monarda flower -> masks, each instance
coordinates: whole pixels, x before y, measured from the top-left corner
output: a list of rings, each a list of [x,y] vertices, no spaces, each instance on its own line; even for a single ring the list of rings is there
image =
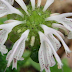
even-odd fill
[[[38,0],[37,5],[36,7],[35,3],[36,5],[35,0],[30,0],[31,4],[30,3],[27,7],[23,0],[15,0],[15,1],[19,4],[22,9],[19,8],[19,9],[14,8],[12,5],[14,1],[14,0],[5,0],[0,0],[0,17],[2,17],[6,15],[7,15],[7,19],[9,20],[4,22],[7,23],[8,21],[10,22],[7,24],[0,25],[1,30],[3,34],[3,35],[0,36],[0,38],[5,39],[0,41],[3,41],[3,44],[1,45],[5,45],[4,44],[7,39],[9,33],[11,32],[15,32],[17,36],[16,36],[16,38],[19,38],[18,36],[21,36],[20,39],[17,39],[17,40],[14,45],[12,49],[13,50],[10,50],[8,54],[6,60],[7,58],[8,62],[7,66],[8,68],[13,60],[13,67],[11,68],[16,68],[17,70],[17,60],[23,60],[22,56],[23,54],[23,52],[25,48],[25,42],[27,38],[27,36],[28,36],[28,40],[27,44],[32,38],[31,44],[29,45],[34,46],[40,45],[40,48],[38,53],[38,57],[41,69],[41,72],[44,68],[46,72],[50,72],[50,69],[48,69],[56,64],[53,56],[54,55],[58,63],[58,68],[61,69],[63,64],[62,63],[59,57],[56,52],[58,51],[58,50],[61,46],[61,45],[57,38],[55,37],[58,37],[62,43],[65,49],[67,56],[69,55],[71,51],[70,51],[68,47],[65,43],[63,39],[62,40],[63,35],[62,33],[52,28],[52,23],[54,22],[50,20],[54,20],[58,22],[63,24],[68,30],[72,31],[71,29],[71,25],[67,23],[71,20],[65,17],[71,16],[72,13],[68,13],[54,16],[50,16],[51,12],[48,10],[46,9],[55,1],[53,0],[47,0],[47,1],[44,7],[42,6],[41,5],[41,0]],[[9,38],[12,38],[11,34]],[[12,18],[13,20],[14,21],[10,21]],[[39,38],[40,36],[40,40],[39,42]],[[29,30],[27,30],[28,28]],[[44,34],[43,32],[44,30]],[[11,39],[13,40],[15,39]],[[40,44],[41,42],[41,46]],[[29,32],[30,31],[30,34]],[[29,34],[29,37],[28,35]],[[14,38],[15,36],[13,37]]]

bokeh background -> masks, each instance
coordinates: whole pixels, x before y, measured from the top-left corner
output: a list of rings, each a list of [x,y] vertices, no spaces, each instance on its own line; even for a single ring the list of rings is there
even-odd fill
[[[34,54],[33,55],[30,59],[30,53],[31,55],[31,51],[30,51],[29,47],[26,47],[26,49],[23,55],[23,57],[26,59],[23,61],[18,61],[18,65],[17,70],[15,69],[12,70],[12,66],[11,66],[8,68],[7,68],[6,72],[40,72],[40,67],[38,62],[37,64],[36,55],[39,53],[34,50],[33,52]],[[55,66],[51,68],[51,72],[72,72],[72,53],[70,54],[70,58],[68,58],[67,59],[66,54],[64,50],[63,46],[61,46],[61,48],[57,51],[59,52],[57,52],[61,59],[64,65],[63,66],[61,70],[57,69],[57,65],[55,65]],[[55,0],[55,2],[47,9],[51,10],[52,13],[63,13],[72,12],[72,0]],[[7,64],[6,57],[6,55],[2,56],[0,52],[0,72],[4,72],[5,69]],[[72,40],[70,39],[71,40],[67,39],[67,37],[66,35],[64,39],[66,43],[69,47],[71,51],[72,49]],[[11,47],[12,49],[13,43],[8,39],[5,44],[10,51]],[[2,22],[4,21],[8,18],[4,17],[2,18],[0,18],[0,24],[4,23]],[[13,6],[17,8],[20,8],[20,6],[15,2]],[[24,0],[24,1],[26,4],[27,6],[30,2],[30,0]],[[46,0],[42,0],[42,1],[41,5],[44,6],[46,2]],[[60,28],[59,30],[64,34],[64,33]],[[34,59],[35,61],[32,60],[31,58],[35,58]],[[37,0],[36,0],[36,4],[37,2]],[[44,70],[43,72],[45,72]]]

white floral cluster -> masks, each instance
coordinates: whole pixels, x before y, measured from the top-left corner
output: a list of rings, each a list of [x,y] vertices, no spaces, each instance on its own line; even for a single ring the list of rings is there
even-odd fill
[[[54,55],[58,63],[58,68],[61,69],[63,65],[61,61],[61,60],[56,52],[57,52],[57,51],[61,46],[60,42],[58,40],[55,36],[57,36],[59,38],[63,45],[66,53],[69,57],[69,55],[71,52],[67,45],[65,43],[63,39],[62,40],[63,35],[62,33],[58,31],[43,24],[41,24],[41,26],[44,31],[44,32],[43,34],[40,30],[38,33],[40,37],[40,41],[41,43],[38,55],[40,65],[41,69],[42,72],[44,68],[46,72],[50,72],[50,67],[54,66],[56,63],[53,56]],[[17,40],[14,45],[12,49],[12,51],[11,49],[7,55],[6,60],[8,60],[7,66],[8,68],[13,60],[13,64],[12,68],[16,68],[17,70],[17,60],[25,60],[22,57],[25,47],[25,42],[28,36],[30,30],[29,29],[27,30],[21,35],[20,39]],[[69,40],[70,39],[72,39],[72,19],[70,18],[65,18],[71,16],[72,16],[72,13],[66,13],[57,15],[51,15],[51,16],[45,19],[45,21],[49,21],[54,20],[61,24],[58,24],[55,23],[51,26],[55,27],[60,28],[67,32]],[[9,20],[5,22],[10,22],[5,24],[0,25],[0,29],[3,29],[1,30],[0,31],[0,52],[3,54],[7,53],[8,51],[5,46],[4,43],[6,42],[8,35],[12,30],[14,27],[18,25],[23,23],[23,21],[12,20]],[[12,6],[14,2],[14,0],[0,0],[0,17],[2,17],[6,15],[15,13],[21,16],[23,16],[23,14],[17,9]],[[27,8],[23,0],[15,0],[21,7],[26,13],[29,17],[29,11],[28,13]],[[53,0],[47,0],[47,1],[43,9],[43,12],[45,12],[50,5],[55,1]],[[35,10],[35,0],[29,0],[31,1],[32,9]],[[41,4],[41,0],[38,0],[37,7],[40,7]]]

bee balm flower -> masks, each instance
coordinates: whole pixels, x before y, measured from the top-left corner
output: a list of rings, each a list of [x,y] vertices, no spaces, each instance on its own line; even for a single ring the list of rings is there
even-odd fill
[[[15,22],[11,22],[12,24],[11,25],[13,25],[10,27],[10,25],[7,24],[7,26],[5,26],[6,24],[4,25],[5,27],[4,28],[6,28],[7,27],[6,31],[7,30],[7,32],[6,33],[4,33],[6,35],[5,37],[6,37],[7,40],[7,35],[8,35],[8,33],[12,30],[12,26],[14,27],[15,26],[21,23],[20,22],[22,21],[24,24],[21,25],[21,26],[18,26],[18,28],[16,27],[15,30],[13,30],[14,31],[19,35],[20,35],[20,34],[23,33],[23,35],[21,37],[18,41],[16,41],[16,43],[14,45],[11,51],[8,54],[6,59],[8,60],[8,64],[7,64],[7,67],[9,67],[13,59],[13,68],[15,67],[15,68],[17,68],[17,60],[23,60],[22,55],[23,54],[23,51],[25,47],[25,41],[27,37],[30,29],[30,34],[29,34],[30,35],[28,39],[29,39],[29,42],[31,40],[31,36],[35,36],[32,38],[31,46],[34,46],[34,44],[38,43],[37,45],[39,45],[39,42],[36,41],[39,41],[39,39],[38,39],[39,37],[38,37],[38,31],[43,31],[44,30],[44,34],[42,32],[39,32],[39,36],[40,36],[40,42],[41,42],[41,45],[39,50],[39,62],[41,67],[41,72],[44,69],[46,70],[46,72],[48,72],[49,71],[50,72],[50,70],[49,67],[51,67],[55,65],[55,61],[54,61],[53,54],[55,57],[58,63],[58,66],[60,68],[62,67],[62,63],[56,52],[61,46],[60,42],[54,37],[57,36],[60,40],[62,43],[68,56],[68,53],[72,52],[69,50],[68,46],[65,44],[65,42],[63,41],[62,37],[63,37],[63,34],[60,32],[54,29],[50,28],[52,25],[51,22],[47,22],[47,21],[45,21],[45,18],[46,20],[52,20],[54,19],[60,23],[63,23],[63,25],[66,25],[64,23],[67,23],[64,21],[64,19],[67,19],[68,20],[67,18],[65,18],[66,17],[66,15],[69,16],[71,15],[71,13],[68,13],[64,15],[57,15],[55,18],[54,16],[48,17],[48,16],[50,16],[51,13],[50,13],[50,11],[46,11],[48,7],[54,2],[54,0],[47,0],[46,4],[45,5],[44,8],[43,7],[40,7],[41,4],[41,0],[38,0],[37,7],[35,6],[35,0],[30,0],[31,3],[32,4],[27,6],[25,4],[23,0],[15,0],[21,6],[22,9],[21,10],[19,10],[15,8],[11,5],[12,4],[6,1],[6,0],[0,0],[5,5],[5,7],[3,6],[0,7],[1,10],[0,11],[2,11],[2,14],[0,15],[0,17],[4,16],[4,15],[8,15],[8,16],[10,19],[15,19],[19,21],[21,21],[19,22],[18,23],[16,22],[16,25],[15,25]],[[3,11],[4,9],[3,8],[6,8],[7,10]],[[41,25],[41,27],[40,27],[40,24],[45,24],[45,25]],[[15,17],[12,17],[12,15],[9,14],[14,14],[13,16]],[[15,15],[14,13],[16,13]],[[20,14],[21,16],[19,16]],[[6,20],[5,22],[7,22]],[[47,25],[46,27],[45,25]],[[44,29],[42,30],[42,28]],[[28,31],[27,29],[29,29]],[[16,30],[18,30],[17,32]],[[34,43],[34,41],[36,42]],[[5,31],[2,31],[5,32]],[[21,49],[22,46],[22,49]],[[31,9],[33,9],[31,10]],[[62,18],[63,17],[63,19]],[[24,22],[25,21],[25,23]],[[47,26],[49,26],[47,27]],[[41,27],[43,27],[41,28]],[[19,31],[19,30],[21,30]],[[22,32],[20,33],[20,32]],[[54,35],[56,35],[54,36]],[[18,15],[17,15],[18,14]],[[16,15],[16,16],[15,16]],[[48,17],[48,18],[47,18]],[[57,18],[56,17],[57,17]],[[47,18],[47,19],[46,19]],[[56,19],[55,19],[56,18]],[[9,27],[10,27],[10,28]],[[70,29],[71,30],[71,29]],[[10,30],[10,31],[9,30]],[[26,31],[25,30],[26,30]],[[25,32],[24,32],[25,31]],[[23,32],[24,32],[24,33]],[[24,43],[24,44],[23,43]],[[36,45],[35,45],[36,46]]]

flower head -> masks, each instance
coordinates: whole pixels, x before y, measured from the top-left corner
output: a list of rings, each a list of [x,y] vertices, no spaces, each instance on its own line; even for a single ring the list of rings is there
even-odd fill
[[[49,17],[50,13],[50,11],[46,11],[49,6],[55,1],[53,0],[47,0],[45,6],[40,8],[41,2],[41,0],[38,0],[37,7],[37,9],[35,5],[35,0],[30,0],[32,8],[32,12],[30,6],[26,6],[26,5],[23,0],[15,0],[18,3],[21,7],[22,8],[21,11],[13,7],[12,5],[14,1],[14,0],[9,0],[11,1],[7,0],[0,0],[1,4],[0,2],[1,7],[0,8],[0,13],[1,11],[0,17],[4,17],[2,16],[7,15],[11,17],[10,19],[12,19],[11,13],[12,14],[16,13],[16,18],[14,15],[15,20],[13,20],[13,22],[10,20],[4,22],[8,24],[6,24],[0,25],[0,29],[3,29],[0,32],[1,36],[0,34],[0,38],[1,40],[0,41],[1,45],[5,45],[4,44],[7,39],[8,35],[12,30],[14,27],[22,23],[25,23],[21,25],[23,26],[19,26],[19,28],[14,29],[16,30],[20,28],[21,28],[21,33],[18,33],[19,36],[22,32],[24,32],[21,36],[21,38],[16,41],[12,49],[13,50],[10,50],[8,54],[6,60],[7,58],[8,62],[7,66],[8,68],[13,60],[13,67],[11,68],[16,68],[17,70],[17,60],[23,60],[22,56],[25,48],[25,42],[30,30],[30,34],[29,38],[31,38],[32,35],[32,41],[34,42],[31,42],[31,46],[35,45],[34,44],[35,39],[38,39],[38,35],[36,34],[39,34],[40,38],[41,46],[40,44],[39,55],[39,61],[41,68],[41,72],[44,68],[46,71],[46,72],[50,72],[49,66],[50,67],[51,67],[55,65],[55,61],[53,55],[54,55],[58,63],[58,68],[62,68],[62,63],[59,57],[56,52],[61,46],[60,42],[58,40],[55,36],[57,36],[59,38],[63,45],[67,54],[67,55],[71,52],[67,45],[65,43],[63,39],[61,38],[65,36],[60,32],[52,28],[49,28],[52,26],[51,22],[47,22],[47,21],[52,20],[54,20],[58,22],[63,24],[64,27],[71,31],[72,31],[70,23],[71,23],[70,19],[65,17],[71,16],[72,14],[72,13],[68,13],[52,16]],[[43,31],[44,29],[44,34],[40,31]],[[11,22],[9,23],[6,22]],[[42,24],[47,24],[45,25]],[[40,25],[41,23],[41,27]],[[27,30],[28,28],[29,30]],[[16,32],[17,34],[17,31]]]

